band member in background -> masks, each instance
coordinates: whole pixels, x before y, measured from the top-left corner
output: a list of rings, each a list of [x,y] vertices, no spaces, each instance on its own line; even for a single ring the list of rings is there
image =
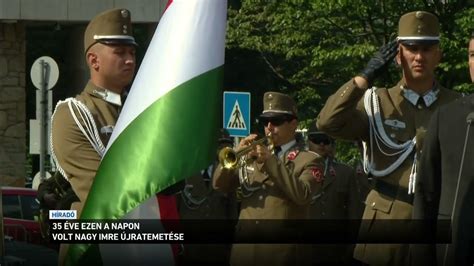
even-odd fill
[[[178,196],[178,207],[181,220],[188,220],[190,224],[196,224],[205,223],[206,219],[213,223],[219,223],[218,220],[226,220],[230,222],[237,219],[238,214],[236,195],[234,192],[226,193],[215,190],[212,185],[212,179],[214,172],[219,165],[216,151],[216,159],[209,167],[194,175],[186,179],[184,188]],[[231,245],[227,244],[212,244],[205,243],[201,244],[188,244],[184,245],[184,249],[179,263],[184,265],[201,264],[225,265],[229,263]],[[233,141],[226,129],[220,129],[218,141],[218,151],[225,147],[233,147]],[[194,230],[199,230],[198,226]]]
[[[361,219],[364,205],[360,198],[360,191],[357,181],[356,174],[353,168],[345,164],[341,163],[335,161],[335,140],[324,133],[317,130],[313,122],[308,131],[308,146],[309,150],[314,152],[321,156],[325,159],[325,167],[324,179],[321,192],[313,196],[310,209],[310,217],[317,225],[317,220],[331,220],[335,223],[344,223],[348,221],[355,224]],[[313,246],[312,258],[314,265],[351,265],[354,245],[350,244],[335,244],[325,245],[319,244]]]
[[[266,136],[271,139],[273,150],[264,144],[253,145],[246,157],[254,160],[246,161],[242,166],[235,169],[224,168],[222,164],[215,171],[213,181],[214,187],[218,190],[225,192],[233,192],[241,185],[243,195],[239,219],[236,230],[236,237],[257,242],[263,240],[255,238],[263,233],[267,233],[273,237],[293,229],[285,227],[281,220],[292,219],[307,219],[312,196],[320,190],[323,179],[324,166],[322,157],[310,152],[305,151],[303,142],[297,143],[295,139],[295,132],[298,125],[296,103],[287,95],[276,92],[266,92],[263,101],[264,109],[259,119],[264,128]],[[310,249],[309,245],[289,244],[234,244],[232,248],[230,265],[294,265],[309,264]],[[256,141],[257,135],[251,134],[240,142],[237,151],[250,147]]]

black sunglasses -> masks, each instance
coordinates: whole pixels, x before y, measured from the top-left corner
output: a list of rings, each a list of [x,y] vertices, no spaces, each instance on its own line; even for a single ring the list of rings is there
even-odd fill
[[[308,139],[315,144],[318,144],[329,145],[333,143],[333,141],[329,136],[322,134],[313,134],[308,136]]]
[[[285,123],[285,122],[289,122],[293,119],[292,117],[282,116],[280,117],[269,117],[267,118],[263,117],[259,118],[259,122],[264,126],[267,126],[269,122],[270,123],[274,126],[279,126]]]

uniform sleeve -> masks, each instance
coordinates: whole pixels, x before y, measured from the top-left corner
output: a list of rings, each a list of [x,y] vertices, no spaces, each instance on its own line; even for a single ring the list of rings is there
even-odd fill
[[[90,143],[77,126],[70,112],[68,105],[66,103],[58,106],[52,122],[52,143],[53,149],[60,167],[64,170],[74,191],[82,203],[84,203],[91,187],[100,162],[99,156]]]
[[[237,170],[231,170],[225,169],[219,164],[213,174],[213,188],[217,190],[225,193],[229,193],[235,191],[238,187],[240,183],[239,182],[238,174]]]
[[[295,204],[300,205],[309,204],[314,194],[321,190],[321,182],[323,178],[324,168],[323,159],[322,157],[310,154],[299,154],[295,160],[286,164],[282,161],[273,156],[268,159],[263,166],[271,179]],[[302,167],[296,167],[295,164],[302,164]]]
[[[328,99],[317,119],[317,125],[318,129],[333,137],[351,140],[365,139],[368,134],[368,119],[364,109],[363,96],[366,90],[358,88],[355,84],[353,79],[345,84],[332,95]]]

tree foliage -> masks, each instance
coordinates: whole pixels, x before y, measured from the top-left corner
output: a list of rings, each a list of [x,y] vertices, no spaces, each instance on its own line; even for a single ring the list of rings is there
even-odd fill
[[[255,118],[261,110],[262,95],[266,91],[274,90],[290,94],[297,101],[301,121],[305,124],[314,119],[330,94],[361,70],[374,52],[382,45],[395,38],[397,34],[398,20],[404,13],[416,10],[431,11],[439,16],[442,29],[443,62],[438,69],[438,77],[441,83],[456,90],[467,92],[474,91],[469,81],[467,67],[467,43],[474,20],[474,9],[468,6],[468,0],[440,1],[384,0],[290,0],[283,1],[270,0],[230,0],[228,16],[226,68],[226,88],[252,92],[252,114]],[[378,86],[391,86],[400,78],[400,71],[394,63],[386,75],[376,81]]]

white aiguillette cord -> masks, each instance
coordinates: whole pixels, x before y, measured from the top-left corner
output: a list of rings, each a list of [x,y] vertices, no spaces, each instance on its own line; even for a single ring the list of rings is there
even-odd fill
[[[364,170],[367,174],[370,173],[377,177],[385,176],[391,173],[401,165],[412,152],[416,143],[416,137],[401,144],[394,143],[387,135],[383,126],[380,110],[379,100],[376,93],[377,87],[372,87],[365,92],[364,97],[364,105],[368,118],[369,124],[370,158],[369,162],[369,157],[367,143],[363,141],[364,159]],[[380,152],[386,156],[390,157],[399,155],[398,159],[386,168],[382,170],[374,170],[374,140]],[[410,176],[408,194],[414,193],[415,188],[416,170],[416,155],[415,157]],[[392,153],[384,150],[383,149],[381,144],[388,148],[396,151]]]
[[[85,104],[73,98],[68,98],[63,101],[59,101],[56,106],[53,114],[51,117],[51,125],[53,122],[55,113],[57,109],[60,104],[67,103],[71,114],[76,124],[81,131],[91,144],[94,149],[99,155],[101,159],[105,152],[105,148],[100,138],[95,121],[91,113]],[[69,180],[64,170],[60,165],[56,157],[53,146],[53,138],[52,131],[51,129],[50,137],[50,141],[51,155],[57,166],[59,172],[63,175],[66,180]],[[79,115],[79,119],[76,114],[76,110]]]

